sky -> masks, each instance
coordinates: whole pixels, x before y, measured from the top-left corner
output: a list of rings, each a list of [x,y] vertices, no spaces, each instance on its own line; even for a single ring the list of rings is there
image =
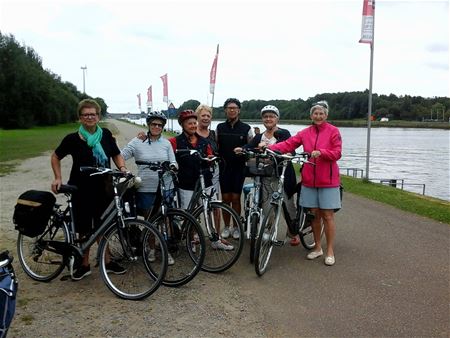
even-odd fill
[[[213,97],[209,92],[209,76],[217,45],[220,44],[215,92],[213,106],[220,106],[230,96],[241,100],[306,99],[321,93],[333,93],[349,91],[363,91],[369,88],[370,45],[360,43],[363,0],[206,0],[202,1],[146,0],[109,1],[93,0],[0,0],[0,31],[4,34],[12,34],[19,43],[32,47],[41,58],[44,67],[83,91],[83,66],[87,67],[85,75],[85,90],[88,95],[105,99],[109,113],[139,113],[137,94],[142,95],[142,110],[146,110],[146,95],[148,86],[153,86],[153,109],[167,109],[167,104],[163,100],[161,76],[168,73],[168,99],[177,107],[190,98],[211,105]],[[375,11],[375,35],[373,66],[373,92],[379,94],[407,95],[428,97],[449,96],[449,1],[411,1],[377,0]]]

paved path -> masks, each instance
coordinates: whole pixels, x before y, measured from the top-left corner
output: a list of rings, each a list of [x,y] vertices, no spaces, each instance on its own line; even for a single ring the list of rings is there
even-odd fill
[[[300,247],[289,247],[275,248],[268,271],[262,278],[256,277],[253,266],[248,263],[248,248],[244,248],[240,261],[228,272],[239,287],[239,296],[250,299],[261,311],[270,328],[268,336],[401,336],[405,337],[420,336],[449,336],[449,240],[450,228],[448,224],[443,224],[418,216],[360,197],[346,193],[344,199],[344,207],[337,215],[336,266],[326,267],[321,258],[311,262],[305,259],[306,251]]]

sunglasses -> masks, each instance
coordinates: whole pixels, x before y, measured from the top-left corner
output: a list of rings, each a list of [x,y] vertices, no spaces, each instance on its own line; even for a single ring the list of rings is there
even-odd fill
[[[150,123],[150,126],[153,127],[163,128],[163,124],[159,123]]]

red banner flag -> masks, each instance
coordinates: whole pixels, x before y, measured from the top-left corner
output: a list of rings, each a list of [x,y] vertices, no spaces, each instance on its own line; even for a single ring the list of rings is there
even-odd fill
[[[150,86],[147,91],[147,105],[148,107],[152,107],[152,86]]]
[[[216,76],[217,70],[217,66],[219,51],[219,45],[218,43],[216,53],[212,66],[210,73],[210,93],[213,94],[214,94],[215,90]]]
[[[362,23],[361,34],[361,39],[358,41],[361,43],[373,43],[374,29],[374,18],[375,4],[375,0],[364,0],[363,5]]]
[[[137,94],[138,104],[139,109],[141,112],[141,94],[139,94],[141,93]]]
[[[163,102],[168,102],[168,77],[167,72],[166,74],[160,77],[163,83]]]

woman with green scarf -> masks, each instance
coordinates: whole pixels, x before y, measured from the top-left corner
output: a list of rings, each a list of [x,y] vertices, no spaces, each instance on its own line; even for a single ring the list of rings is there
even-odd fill
[[[95,228],[101,224],[100,217],[112,199],[112,194],[110,190],[110,177],[105,175],[90,176],[85,173],[80,172],[80,167],[87,166],[110,167],[111,158],[121,171],[126,171],[125,162],[110,130],[99,126],[101,108],[95,100],[85,99],[78,104],[78,111],[80,126],[78,132],[67,134],[51,156],[51,164],[54,175],[54,180],[51,187],[53,192],[57,192],[62,183],[61,160],[68,155],[72,156],[72,166],[68,183],[78,187],[78,191],[72,195],[72,199],[76,230],[81,238],[89,236]],[[83,256],[82,264],[74,273],[71,279],[80,280],[91,273],[89,262],[89,250]],[[111,262],[106,265],[109,272],[119,274],[125,273],[124,269],[115,262]]]

